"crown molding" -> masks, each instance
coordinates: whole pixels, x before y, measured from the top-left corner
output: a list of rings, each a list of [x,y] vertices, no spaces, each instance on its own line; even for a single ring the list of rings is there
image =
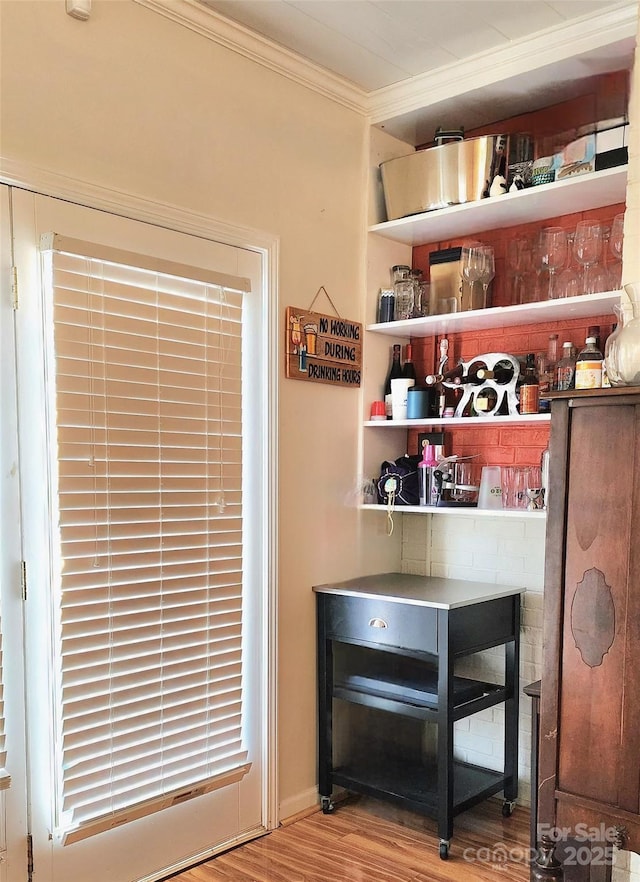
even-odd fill
[[[376,124],[447,99],[454,95],[460,95],[550,65],[623,41],[634,41],[638,27],[639,2],[628,2],[604,13],[586,17],[581,20],[550,28],[536,34],[511,43],[506,47],[484,52],[472,57],[368,93],[370,122]]]
[[[368,99],[365,91],[349,81],[303,58],[296,53],[284,48],[241,25],[220,15],[196,0],[134,0],[137,4],[155,12],[307,88],[363,116],[368,115]]]
[[[119,216],[150,223],[157,226],[215,240],[249,250],[257,250],[271,254],[272,263],[276,264],[279,245],[279,237],[263,231],[226,222],[179,206],[161,202],[117,189],[94,184],[27,163],[0,155],[0,183],[107,212]]]

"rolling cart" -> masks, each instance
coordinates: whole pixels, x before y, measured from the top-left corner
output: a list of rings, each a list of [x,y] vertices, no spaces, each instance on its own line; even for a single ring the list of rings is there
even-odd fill
[[[319,792],[324,813],[333,812],[333,786],[397,803],[409,809],[437,819],[441,859],[448,859],[454,816],[500,791],[504,793],[503,816],[511,815],[517,796],[519,633],[521,589],[467,581],[389,573],[314,587],[317,603],[319,730]],[[504,768],[497,771],[454,759],[453,723],[496,705],[504,705]],[[346,758],[334,764],[334,713],[339,702],[363,706],[382,712],[375,725],[354,744],[339,745]],[[495,646],[504,646],[505,674],[502,686],[454,675],[455,660]],[[436,723],[437,732],[434,755],[407,749],[406,739],[394,739],[394,726],[399,718]],[[386,729],[391,734],[382,747],[374,745],[374,733]]]

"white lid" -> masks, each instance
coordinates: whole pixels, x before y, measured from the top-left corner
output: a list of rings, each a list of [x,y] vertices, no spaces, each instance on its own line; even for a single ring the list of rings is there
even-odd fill
[[[586,338],[586,344],[595,344],[596,342],[596,338],[592,336]]]

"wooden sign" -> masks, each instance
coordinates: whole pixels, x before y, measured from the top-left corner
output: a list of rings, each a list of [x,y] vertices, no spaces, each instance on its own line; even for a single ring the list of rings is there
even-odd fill
[[[286,307],[285,347],[285,374],[287,378],[301,379],[306,381],[359,387],[361,380],[362,348],[362,324],[353,321],[294,307]]]

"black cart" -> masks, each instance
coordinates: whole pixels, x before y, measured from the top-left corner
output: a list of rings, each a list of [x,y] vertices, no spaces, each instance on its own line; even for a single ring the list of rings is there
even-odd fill
[[[396,802],[406,808],[437,819],[441,859],[448,858],[454,816],[502,790],[504,796],[503,815],[510,816],[517,797],[519,633],[521,589],[467,581],[389,573],[314,587],[317,600],[319,725],[319,790],[323,812],[333,812],[333,787]],[[454,759],[454,722],[499,704],[504,704],[504,768],[497,771]],[[455,660],[495,646],[504,646],[504,683],[496,684],[454,675]],[[339,702],[368,707],[374,715],[359,733],[348,725],[340,735],[337,751],[334,717]],[[426,721],[438,724],[433,752],[426,751],[416,732]],[[398,733],[399,716],[407,722],[408,731]],[[341,754],[334,766],[334,753]]]

